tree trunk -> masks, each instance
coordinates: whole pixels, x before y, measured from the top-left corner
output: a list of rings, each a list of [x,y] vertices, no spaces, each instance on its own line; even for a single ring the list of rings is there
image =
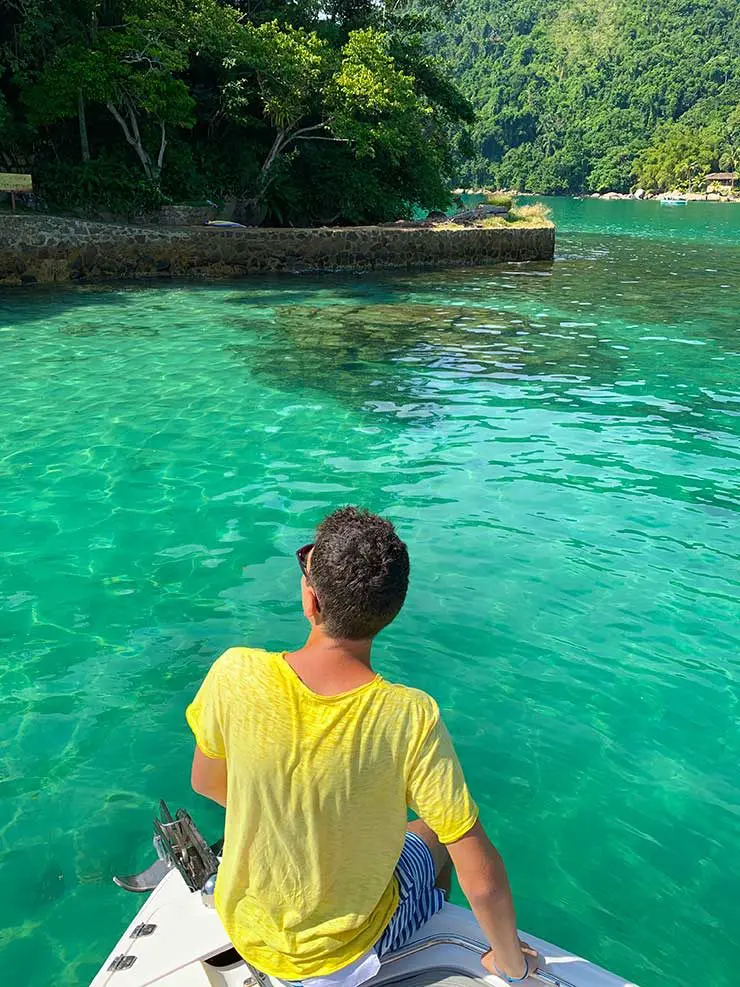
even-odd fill
[[[80,139],[80,144],[82,161],[86,163],[90,161],[90,153],[87,127],[85,101],[81,89],[78,93],[78,115]]]
[[[235,220],[249,226],[260,226],[268,212],[265,200],[267,191],[275,176],[274,167],[281,154],[295,141],[306,139],[336,139],[334,138],[319,138],[315,132],[324,130],[331,124],[332,117],[316,124],[297,129],[279,128],[266,158],[261,168],[255,192],[251,197],[238,200],[234,215]]]
[[[157,161],[157,165],[158,173],[161,174],[163,163],[163,159],[167,143],[165,121],[160,121],[161,141]]]
[[[141,161],[148,179],[152,182],[157,182],[159,178],[159,169],[154,165],[148,152],[144,146],[141,138],[138,124],[138,120],[134,106],[131,100],[127,98],[127,104],[131,129],[134,138],[133,145],[135,150]]]
[[[153,182],[158,180],[159,172],[152,163],[148,153],[142,143],[134,108],[129,101],[128,108],[130,126],[114,104],[109,101],[106,106],[121,128],[127,141],[134,149],[141,163],[147,178]]]
[[[262,196],[270,183],[270,172],[276,160],[286,144],[286,133],[284,129],[279,129],[274,140],[271,148],[262,166],[259,178],[259,189],[258,196]]]

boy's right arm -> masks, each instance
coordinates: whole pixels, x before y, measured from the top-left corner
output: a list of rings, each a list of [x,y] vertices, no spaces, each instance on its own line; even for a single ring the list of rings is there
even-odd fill
[[[461,887],[492,949],[482,957],[483,966],[491,973],[496,973],[496,968],[509,980],[525,979],[530,968],[533,973],[537,964],[535,952],[519,942],[510,886],[501,856],[486,835],[478,819],[478,810],[470,795],[449,735],[442,722],[435,703],[432,723],[420,744],[408,777],[407,790],[407,804],[436,834],[440,842],[446,846],[456,870]]]
[[[512,896],[506,870],[501,856],[486,835],[480,822],[476,822],[469,832],[456,841],[447,845],[462,890],[491,948],[482,958],[483,965],[490,973],[500,973],[513,980],[525,979],[529,971],[534,973],[537,963],[537,952],[519,941]]]

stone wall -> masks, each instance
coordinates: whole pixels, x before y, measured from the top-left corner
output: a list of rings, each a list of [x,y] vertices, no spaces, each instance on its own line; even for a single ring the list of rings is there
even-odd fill
[[[454,229],[375,227],[353,228],[285,229],[195,227],[183,229],[120,226],[37,215],[0,216],[0,284],[11,285],[100,279],[171,277],[233,278],[258,273],[330,271],[356,271],[389,268],[472,266],[508,261],[551,260],[554,252],[554,228],[466,228]]]

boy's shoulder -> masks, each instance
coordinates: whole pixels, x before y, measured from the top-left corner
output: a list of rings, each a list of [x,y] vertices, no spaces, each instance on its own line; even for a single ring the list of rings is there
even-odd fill
[[[271,665],[278,655],[265,649],[238,646],[227,649],[219,656],[212,666],[212,670],[219,679],[226,680],[237,679],[246,674],[253,674],[260,669],[264,669]]]
[[[391,703],[415,718],[426,723],[430,726],[439,719],[440,714],[438,704],[431,695],[419,689],[398,683],[394,683],[384,680],[387,690],[387,694]]]

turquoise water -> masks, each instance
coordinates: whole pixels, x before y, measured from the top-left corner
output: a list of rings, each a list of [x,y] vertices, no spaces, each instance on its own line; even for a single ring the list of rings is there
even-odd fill
[[[740,207],[558,201],[554,203],[560,231],[556,264],[379,277],[10,291],[0,295],[1,630],[0,687],[0,981],[85,985],[141,901],[113,887],[110,877],[148,862],[150,823],[158,797],[190,807],[210,837],[218,835],[220,812],[188,791],[191,742],[181,713],[212,659],[229,644],[295,647],[304,633],[294,552],[326,511],[356,501],[392,516],[410,545],[414,569],[407,609],[378,645],[382,673],[432,691],[442,705],[488,828],[508,862],[522,926],[648,986],[733,983],[740,937],[736,852],[740,838],[738,629],[740,625]]]

